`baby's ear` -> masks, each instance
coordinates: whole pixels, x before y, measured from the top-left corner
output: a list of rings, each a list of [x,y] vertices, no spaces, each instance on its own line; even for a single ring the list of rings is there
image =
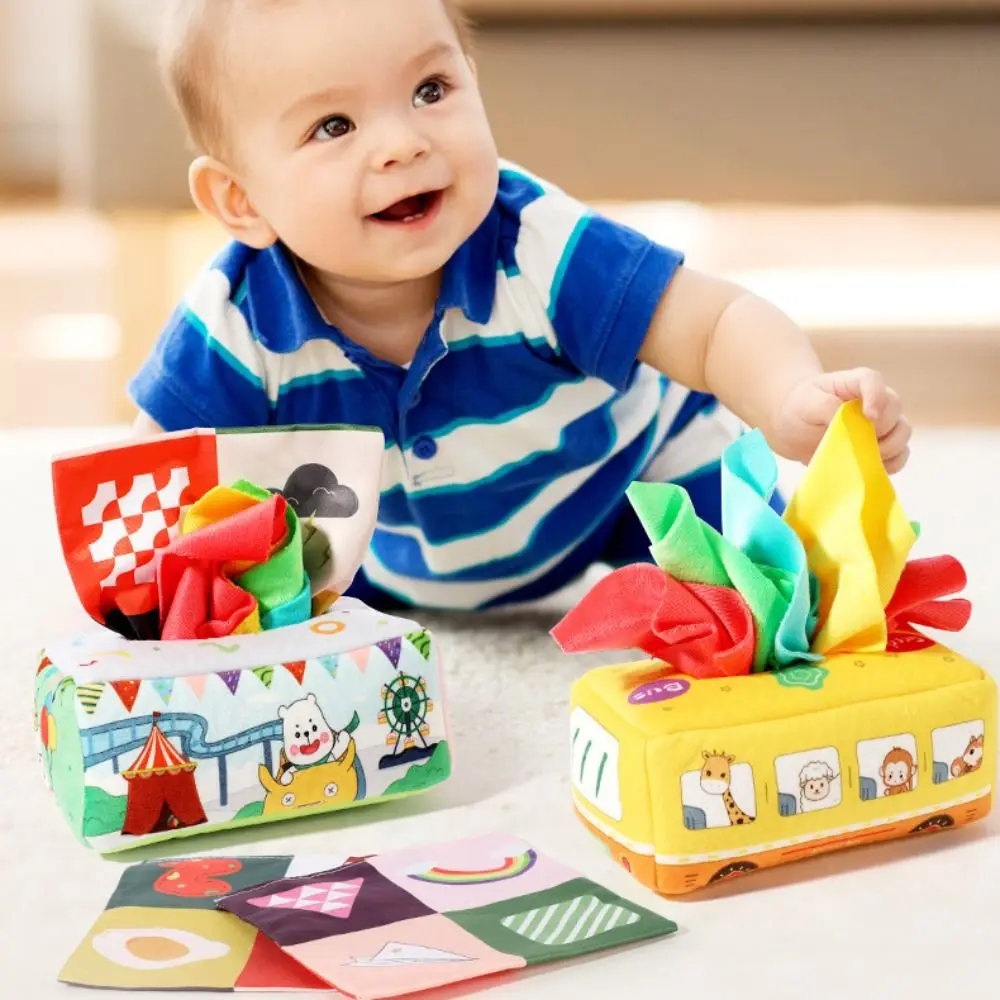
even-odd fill
[[[221,161],[209,156],[201,156],[192,163],[189,170],[189,187],[192,198],[200,211],[219,222],[235,240],[256,249],[265,249],[277,242],[277,235],[264,218],[257,213],[240,178]]]
[[[278,710],[278,716],[280,720],[284,720],[286,716],[287,712],[287,708],[285,706],[281,706]]]

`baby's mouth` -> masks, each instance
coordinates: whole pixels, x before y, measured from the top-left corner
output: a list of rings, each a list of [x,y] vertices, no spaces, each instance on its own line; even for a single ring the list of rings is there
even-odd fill
[[[300,753],[306,755],[310,755],[314,753],[319,749],[320,745],[319,740],[300,745]]]
[[[374,214],[369,218],[382,222],[401,224],[408,224],[422,220],[432,213],[437,207],[443,195],[443,191],[430,191],[403,199],[380,212]]]

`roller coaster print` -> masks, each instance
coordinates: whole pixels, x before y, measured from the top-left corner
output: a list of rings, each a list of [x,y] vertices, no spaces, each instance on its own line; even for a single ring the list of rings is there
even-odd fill
[[[281,720],[269,721],[217,741],[208,741],[208,725],[204,717],[191,713],[164,713],[157,716],[148,715],[106,724],[82,730],[80,734],[86,771],[110,760],[116,774],[120,769],[119,758],[138,751],[147,743],[155,721],[165,738],[178,740],[182,754],[191,759],[217,760],[219,769],[220,806],[228,805],[228,788],[226,762],[228,756],[261,744],[264,766],[273,773],[273,743],[283,743],[283,729]],[[356,712],[345,729],[353,735],[361,723]],[[360,798],[364,797],[364,775],[359,763],[358,768]]]

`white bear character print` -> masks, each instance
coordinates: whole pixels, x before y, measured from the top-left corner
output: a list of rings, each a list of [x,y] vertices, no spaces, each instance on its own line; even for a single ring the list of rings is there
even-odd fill
[[[295,770],[310,767],[328,760],[339,760],[347,750],[351,736],[345,731],[337,732],[330,727],[318,705],[315,695],[310,693],[306,698],[279,709],[278,714],[283,723],[283,734],[284,750],[288,765],[280,775],[280,782],[285,785],[291,783]]]

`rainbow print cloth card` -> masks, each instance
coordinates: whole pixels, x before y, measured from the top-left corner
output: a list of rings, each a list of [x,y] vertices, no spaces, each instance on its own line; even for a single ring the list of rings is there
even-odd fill
[[[59,975],[62,982],[84,986],[122,989],[326,992],[367,1000],[432,993],[442,988],[670,935],[678,929],[674,923],[614,893],[540,853],[519,838],[498,834],[446,844],[422,846],[390,854],[345,859],[280,857],[215,857],[144,863],[128,868],[106,909]]]

